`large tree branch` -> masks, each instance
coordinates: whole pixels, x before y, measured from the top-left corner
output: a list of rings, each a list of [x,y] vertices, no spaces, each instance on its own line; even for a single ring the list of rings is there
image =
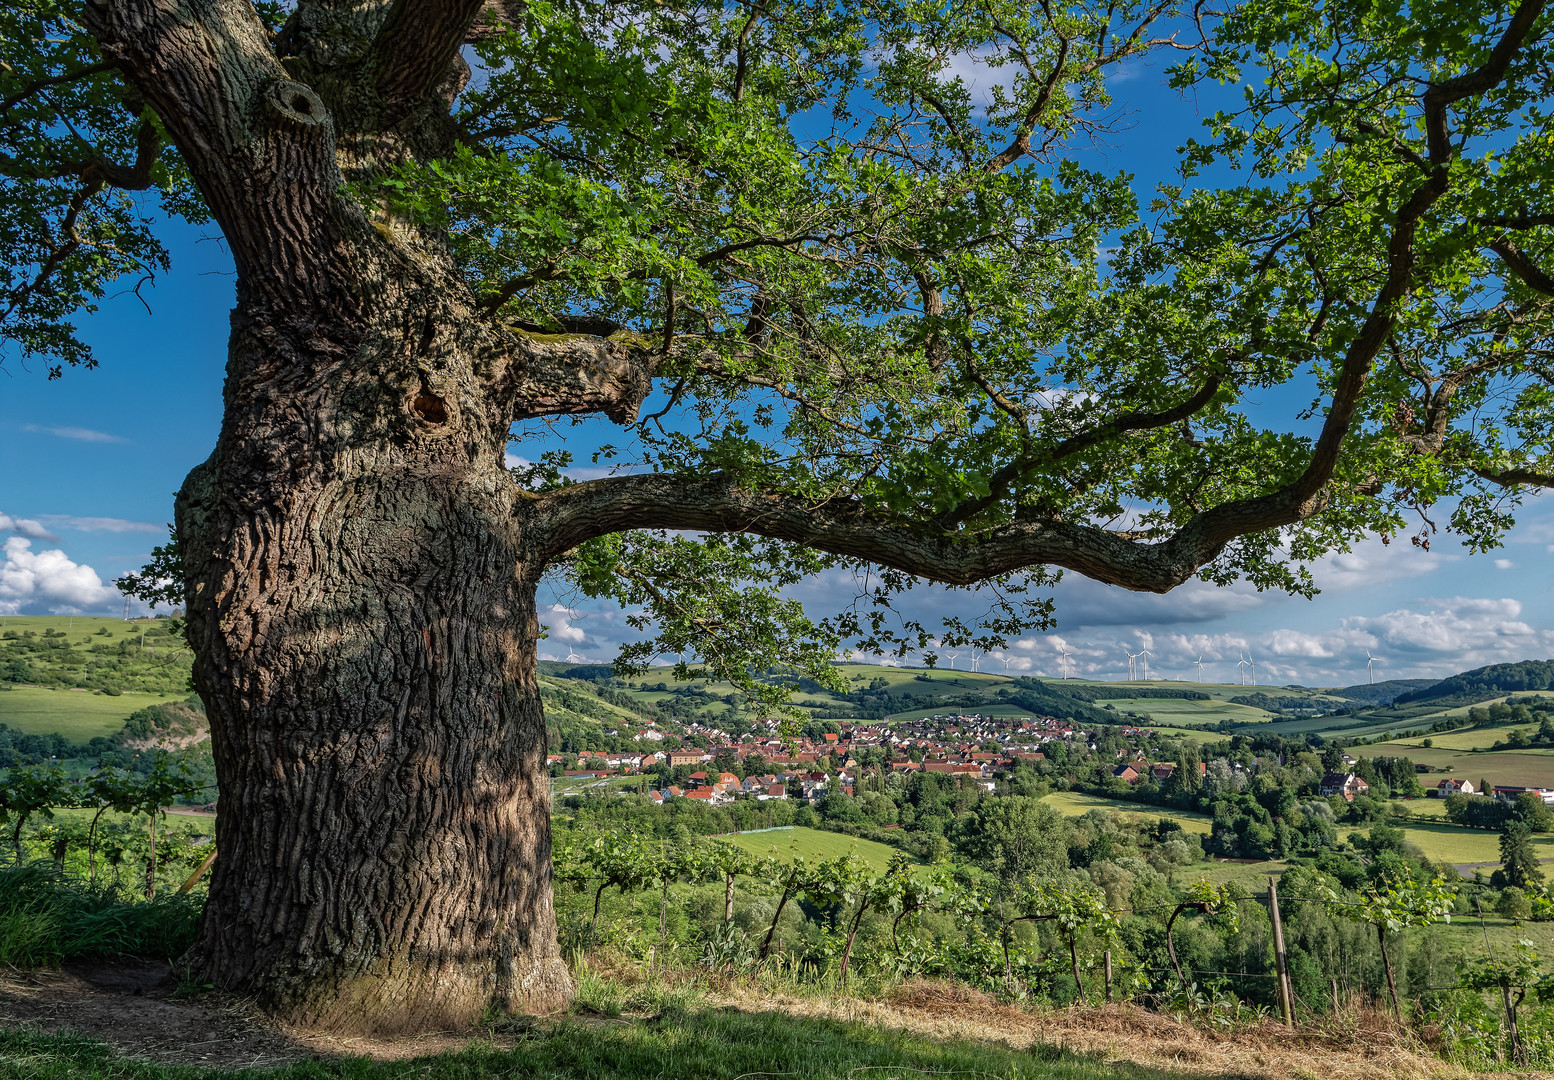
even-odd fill
[[[1130,412],[1121,414],[1089,430],[1070,436],[1040,455],[1022,456],[1008,463],[990,478],[988,495],[966,501],[940,519],[950,525],[963,523],[1006,497],[1012,486],[1037,469],[1060,462],[1126,433],[1168,427],[1189,418],[1209,404],[1222,385],[1222,376],[1214,374],[1198,390],[1175,406],[1156,412]]]
[[[842,556],[887,566],[930,580],[956,585],[968,585],[1038,565],[1065,567],[1099,581],[1138,591],[1164,593],[1186,581],[1238,536],[1299,521],[1327,505],[1321,496],[1303,501],[1286,492],[1233,503],[1198,516],[1162,543],[1141,543],[1097,526],[1052,520],[1018,521],[978,534],[948,534],[934,525],[905,522],[874,514],[845,498],[817,503],[786,494],[750,491],[721,476],[691,479],[661,474],[614,477],[575,485],[535,498],[527,507],[535,514],[547,558],[554,558],[589,539],[612,532],[641,528],[748,533],[789,541]]]
[[[387,104],[403,107],[425,100],[445,78],[458,52],[486,5],[486,0],[396,0],[371,48],[377,65],[377,88]]]
[[[1529,258],[1519,247],[1507,238],[1501,238],[1488,244],[1487,248],[1496,254],[1513,274],[1532,290],[1547,296],[1554,296],[1554,279]]]
[[[268,32],[247,0],[92,0],[83,7],[83,19],[99,41],[103,54],[150,104],[174,138],[232,250],[240,274],[248,286],[284,297],[337,295],[345,238],[338,234],[335,198],[339,183],[333,123],[320,97],[310,88],[291,79],[271,51]]]
[[[1544,0],[1523,0],[1483,64],[1476,68],[1432,87],[1424,96],[1424,119],[1430,160],[1439,167],[1452,157],[1449,128],[1446,116],[1447,109],[1458,102],[1492,88],[1504,78],[1514,57],[1526,41],[1545,5]]]
[[[514,421],[550,416],[602,413],[618,425],[633,422],[652,387],[653,374],[663,357],[642,338],[628,333],[607,338],[584,334],[544,334],[518,331],[518,360],[510,389]]]

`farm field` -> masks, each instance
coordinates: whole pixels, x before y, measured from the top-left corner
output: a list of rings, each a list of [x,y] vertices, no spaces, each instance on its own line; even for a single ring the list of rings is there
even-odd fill
[[[1216,885],[1235,884],[1255,895],[1266,893],[1269,876],[1277,878],[1288,868],[1288,863],[1282,860],[1256,861],[1252,862],[1211,860],[1178,868],[1175,873],[1177,882],[1190,882],[1205,878]]]
[[[1428,797],[1393,801],[1391,806],[1415,817],[1436,818],[1445,819],[1445,801],[1432,795]],[[1425,778],[1421,777],[1422,784]]]
[[[1518,728],[1530,734],[1535,730],[1535,725],[1510,723],[1506,722],[1427,735],[1415,736],[1394,740],[1388,744],[1420,749],[1443,749],[1458,750],[1489,749],[1495,741],[1504,739],[1508,732]],[[1427,737],[1433,746],[1426,748],[1421,745]]]
[[[774,831],[731,835],[721,838],[757,855],[770,855],[780,859],[798,856],[810,861],[836,858],[852,852],[866,862],[875,873],[884,873],[897,849],[884,844],[806,827],[795,827]]]
[[[912,710],[892,714],[886,718],[886,722],[910,721],[935,715],[961,711],[972,712],[987,717],[1015,718],[1033,716],[1032,709],[990,701],[988,704],[974,707],[953,707],[945,706]]]
[[[1428,785],[1439,780],[1441,771],[1470,780],[1477,786],[1481,778],[1495,784],[1554,787],[1554,752],[1546,750],[1529,750],[1482,752],[1421,747],[1395,741],[1354,748],[1351,752],[1358,756],[1406,756],[1417,764],[1424,764],[1436,769],[1437,773],[1420,775],[1420,783]]]
[[[136,711],[151,705],[181,700],[188,695],[174,696],[126,692],[118,696],[103,695],[84,690],[52,689],[29,686],[20,686],[0,692],[0,723],[28,734],[57,733],[76,743],[84,743],[97,736],[112,736],[119,732],[125,720]]]
[[[1120,711],[1139,713],[1163,722],[1218,723],[1225,720],[1236,722],[1262,722],[1270,719],[1270,714],[1254,707],[1219,700],[1201,701],[1184,699],[1118,698],[1098,699],[1095,703],[1098,707],[1111,706]]]
[[[1201,745],[1225,740],[1227,736],[1221,732],[1208,730],[1191,729],[1153,723],[1150,727],[1158,734],[1167,738],[1175,738]]]
[[[184,808],[169,810],[158,826],[158,834],[165,835],[174,832],[203,836],[212,835],[215,825],[215,815],[183,812]],[[96,811],[89,808],[54,808],[52,822],[89,825]],[[147,828],[147,817],[140,814],[125,814],[114,811],[105,811],[99,823],[101,828],[114,824],[129,824],[142,829]],[[38,814],[29,819],[29,827],[49,823]]]
[[[1429,859],[1459,865],[1483,863],[1499,865],[1499,833],[1486,830],[1468,829],[1444,823],[1399,822],[1398,826],[1404,833],[1407,841],[1420,847]],[[1544,862],[1554,861],[1554,836],[1547,834],[1535,834],[1532,841],[1537,850],[1540,860]],[[1339,825],[1339,836],[1346,837],[1350,831],[1361,831]]]
[[[1153,821],[1163,817],[1169,817],[1180,822],[1185,831],[1207,836],[1211,829],[1212,820],[1204,815],[1166,808],[1157,808],[1074,792],[1054,792],[1043,797],[1043,801],[1057,809],[1066,816],[1079,816],[1095,809],[1113,811],[1129,817],[1140,817]]]

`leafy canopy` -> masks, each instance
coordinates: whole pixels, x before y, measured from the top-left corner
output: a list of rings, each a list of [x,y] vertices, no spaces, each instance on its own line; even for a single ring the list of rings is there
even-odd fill
[[[467,47],[475,75],[452,101],[447,152],[352,170],[341,195],[445,245],[488,317],[518,335],[605,333],[649,358],[658,392],[593,462],[614,469],[720,477],[854,520],[972,544],[1025,522],[1088,523],[1112,540],[1146,546],[1217,529],[1187,573],[1309,593],[1308,563],[1372,530],[1427,545],[1439,524],[1478,548],[1496,545],[1524,491],[1550,479],[1549,258],[1554,240],[1545,83],[1548,19],[1539,0],[1381,5],[1344,0],[1249,0],[1220,13],[1166,3],[938,5],[909,2],[726,4],[541,1],[489,10]],[[156,217],[206,212],[154,114],[102,56],[67,4],[21,0],[0,14],[0,241],[7,255],[0,329],[22,356],[89,364],[70,320],[123,281],[164,268]],[[616,598],[659,636],[622,657],[627,665],[677,651],[684,675],[711,669],[737,678],[780,658],[823,680],[836,647],[925,652],[970,641],[986,649],[1051,620],[1046,565],[994,576],[985,613],[932,626],[898,615],[892,599],[915,579],[868,554],[825,554],[741,533],[698,537],[631,531],[582,544],[559,568],[588,596]],[[1085,167],[1078,152],[1107,130],[1112,74],[1161,53],[1173,87],[1238,87],[1242,102],[1183,135],[1178,181],[1140,194],[1128,172]],[[538,492],[569,484],[563,424],[520,426],[518,482]],[[852,575],[860,601],[815,624],[778,589],[819,571]],[[256,11],[284,45],[326,16],[306,3]],[[1277,416],[1257,404],[1281,385],[1311,403],[1295,416]]]

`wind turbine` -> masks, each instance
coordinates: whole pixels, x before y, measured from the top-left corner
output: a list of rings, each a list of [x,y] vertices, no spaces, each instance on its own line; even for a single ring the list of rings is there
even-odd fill
[[[1139,655],[1144,658],[1143,669],[1143,681],[1149,681],[1148,664],[1148,658],[1153,655],[1146,647]]]
[[[1200,650],[1200,657],[1194,662],[1197,669],[1197,682],[1201,684],[1203,681],[1202,676],[1203,656]]]
[[[569,651],[566,657],[566,662],[570,663],[577,662],[586,662],[586,657],[576,654],[574,650],[569,647]]]
[[[1129,653],[1126,647],[1121,647],[1128,658],[1128,680],[1133,681],[1135,677],[1135,661],[1137,654]]]
[[[1063,678],[1066,679],[1070,677],[1068,673],[1069,669],[1068,660],[1070,653],[1065,643],[1060,642],[1059,647],[1063,671]]]
[[[974,651],[972,654],[973,670],[974,672],[979,673],[982,656]]]
[[[1248,649],[1247,657],[1248,659],[1248,664],[1251,680],[1251,685],[1256,686],[1255,664],[1255,660]]]
[[[1386,662],[1381,658],[1374,657],[1367,648],[1367,657],[1368,661],[1367,666],[1370,684],[1375,684],[1373,664],[1377,662]]]
[[[1243,653],[1241,654],[1237,664],[1238,670],[1238,685],[1246,685],[1246,675],[1245,668],[1249,665]]]

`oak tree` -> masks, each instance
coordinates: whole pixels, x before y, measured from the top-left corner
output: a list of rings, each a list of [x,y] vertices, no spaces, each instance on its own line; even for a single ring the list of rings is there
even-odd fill
[[[1554,186],[1547,184],[1546,25],[1543,0],[1411,4],[1253,0],[1223,11],[1151,0],[1069,4],[639,0],[11,0],[0,13],[0,325],[12,364],[91,365],[73,315],[167,265],[159,224],[175,215],[219,229],[237,269],[220,437],[177,494],[175,556],[221,786],[217,865],[195,955],[204,978],[301,1022],[371,1031],[457,1025],[492,1007],[546,1010],[569,998],[552,908],[544,723],[536,687],[537,583],[550,571],[639,612],[647,639],[623,664],[669,650],[760,695],[773,661],[825,680],[837,644],[880,649],[995,642],[1049,616],[1041,588],[1065,569],[1129,589],[1164,592],[1196,576],[1309,592],[1308,562],[1372,530],[1394,536],[1441,499],[1470,543],[1494,544],[1522,491],[1550,479],[1548,337]],[[1245,95],[1184,141],[1179,181],[1139,198],[1126,173],[1085,166],[1076,150],[1106,133],[1111,73],[1130,63],[1184,88],[1225,83]],[[892,596],[922,580],[994,588],[987,616],[932,627],[895,619]],[[858,574],[864,602],[812,621],[780,588],[822,568]],[[622,431],[599,455],[616,474],[573,483],[554,432],[600,416]],[[1310,405],[1281,418],[1256,405],[1283,385]],[[981,65],[993,83],[984,96],[960,75]]]

